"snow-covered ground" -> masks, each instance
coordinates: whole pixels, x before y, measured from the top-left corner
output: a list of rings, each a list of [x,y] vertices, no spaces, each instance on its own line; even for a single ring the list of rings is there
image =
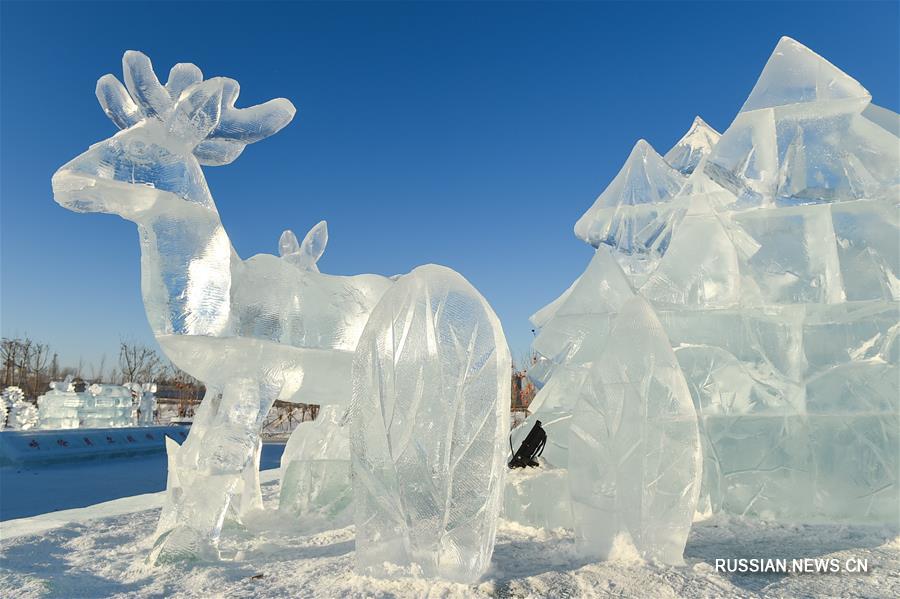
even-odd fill
[[[228,528],[223,535],[222,548],[227,561],[147,568],[144,564],[163,495],[158,493],[120,499],[96,506],[0,523],[0,596],[5,597],[408,597],[412,596],[577,597],[729,597],[733,596],[798,597],[900,597],[900,540],[895,529],[880,527],[809,525],[791,526],[740,519],[712,519],[696,523],[689,539],[683,568],[644,563],[627,555],[615,562],[585,563],[575,556],[571,535],[564,530],[533,529],[502,520],[491,568],[480,584],[470,586],[424,580],[400,571],[396,580],[384,581],[353,574],[353,527],[306,536],[272,511],[255,515],[246,529]],[[722,574],[714,572],[715,559],[742,557],[786,558],[835,557],[843,564],[849,558],[868,560],[869,574]],[[277,469],[262,473],[264,499],[272,509],[278,493]]]

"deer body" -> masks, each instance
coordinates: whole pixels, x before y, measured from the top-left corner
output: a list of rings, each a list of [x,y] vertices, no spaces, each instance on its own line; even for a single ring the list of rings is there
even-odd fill
[[[259,505],[258,462],[261,423],[275,400],[296,398],[319,404],[348,403],[350,360],[369,314],[392,281],[374,274],[343,277],[319,273],[315,263],[328,241],[324,221],[312,229],[301,246],[289,231],[281,237],[281,257],[261,254],[242,261],[229,242],[200,166],[230,164],[247,145],[277,132],[294,117],[294,106],[282,98],[242,110],[234,107],[239,87],[235,81],[218,77],[205,81],[195,65],[180,64],[173,67],[166,85],[160,84],[146,55],[128,51],[122,60],[126,87],[110,74],[98,80],[97,96],[106,113],[122,130],[61,167],[53,177],[54,200],[71,211],[114,213],[137,224],[141,250],[141,290],[149,323],[165,354],[180,368],[206,383],[208,390],[184,446],[169,448],[168,496],[157,531],[158,537],[151,557],[154,562],[217,556],[217,542],[229,505],[235,515]]]

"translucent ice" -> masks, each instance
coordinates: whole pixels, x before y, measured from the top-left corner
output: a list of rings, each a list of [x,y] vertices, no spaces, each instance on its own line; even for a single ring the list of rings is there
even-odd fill
[[[627,278],[613,256],[610,248],[604,245],[597,249],[588,267],[575,284],[559,298],[533,316],[531,320],[544,323],[533,344],[534,351],[557,364],[579,365],[594,361],[605,346],[605,338],[613,319],[625,300],[634,295]],[[549,378],[553,370],[548,368],[545,377]]]
[[[577,543],[581,553],[606,559],[620,535],[629,540],[643,557],[673,564],[680,564],[693,517],[700,488],[701,451],[696,416],[687,385],[661,324],[648,303],[639,297],[625,303],[613,327],[606,350],[590,369],[589,380],[590,392],[581,394],[574,410],[569,435],[569,480]]]
[[[356,558],[359,571],[387,577],[395,566],[412,567],[427,575],[470,583],[478,579],[489,563],[502,499],[507,435],[509,429],[510,357],[500,323],[484,298],[458,273],[443,267],[427,264],[400,278],[375,308],[360,341],[353,364],[353,400],[351,416],[351,447],[356,529]]]
[[[327,225],[326,221],[319,221],[307,234],[302,243],[298,243],[295,235],[289,230],[284,231],[279,241],[280,254],[282,258],[289,261],[300,269],[320,272],[316,263],[324,252],[328,239]]]
[[[292,433],[281,459],[281,486],[279,500],[279,511],[293,515],[306,531],[321,528],[339,528],[350,524],[352,520],[352,490],[350,480],[350,456],[349,425],[344,418],[345,409],[332,406],[323,406],[314,421],[302,422]]]
[[[780,41],[738,116],[716,145],[704,167],[705,173],[734,193],[742,204],[750,206],[809,204],[861,199],[896,199],[898,181],[898,147],[896,135],[863,115],[872,97],[860,84],[833,65],[794,40],[785,37]]]
[[[670,166],[645,140],[639,140],[620,171],[591,207],[575,224],[575,235],[595,247],[604,244],[616,247],[622,253],[630,254],[645,251],[636,237],[643,228],[655,219],[662,208],[681,188],[685,178]]]
[[[225,78],[204,79],[200,69],[190,63],[173,66],[165,87],[158,80],[147,56],[130,50],[123,57],[124,85],[111,75],[102,76],[96,89],[100,105],[121,131],[61,167],[53,177],[54,199],[71,211],[114,213],[137,224],[141,247],[142,294],[150,325],[165,353],[177,366],[204,382],[208,392],[184,445],[170,447],[170,485],[152,557],[154,561],[217,556],[216,544],[226,515],[238,516],[258,503],[255,472],[261,424],[275,400],[347,405],[350,398],[350,365],[356,345],[370,312],[392,281],[376,275],[334,276],[319,273],[316,264],[328,238],[324,223],[315,226],[300,245],[291,233],[281,240],[282,257],[267,254],[240,260],[222,225],[201,167],[229,164],[250,144],[272,135],[290,122],[296,110],[288,100],[277,99],[247,108],[237,108],[238,82]]]
[[[71,381],[71,376],[64,381],[55,381],[50,383],[51,388],[37,399],[40,427],[45,429],[126,427],[135,425],[135,408],[131,389],[127,386],[93,384],[84,391],[75,391],[75,386]]]
[[[709,154],[720,138],[720,134],[697,116],[686,134],[665,154],[664,158],[669,165],[684,175],[691,175],[702,159]]]
[[[6,427],[24,430],[32,429],[38,425],[39,419],[38,412],[34,405],[26,400],[23,390],[16,386],[7,386],[2,393],[2,402],[3,408],[0,412],[0,419],[3,423],[0,428]]]
[[[741,112],[660,213],[637,235],[637,243],[656,256],[641,277],[625,272],[637,294],[651,302],[682,367],[698,416],[704,456],[701,509],[796,521],[829,520],[897,523],[900,468],[900,304],[897,197],[900,168],[897,114],[871,105],[868,92],[857,82],[796,41],[782,38]],[[571,398],[584,395],[584,387],[570,382],[571,370],[601,363],[590,340],[605,338],[620,307],[609,306],[609,295],[582,285],[588,271],[564,295],[534,315],[538,372],[542,384],[533,417],[561,429],[576,420]],[[563,316],[563,307],[577,294],[581,303],[604,313],[603,319]],[[574,455],[572,447],[563,447],[550,431],[546,454],[553,466]],[[627,265],[633,254],[633,243],[620,247],[609,245],[616,262]]]

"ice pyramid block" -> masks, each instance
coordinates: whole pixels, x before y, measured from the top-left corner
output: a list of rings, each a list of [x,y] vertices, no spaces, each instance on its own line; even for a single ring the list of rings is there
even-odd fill
[[[427,264],[398,279],[375,308],[359,342],[352,369],[351,451],[356,530],[356,559],[359,572],[385,577],[401,568],[413,568],[423,574],[470,583],[481,577],[492,554],[506,468],[511,360],[500,323],[484,298],[460,275],[445,267]]]
[[[592,207],[576,222],[575,231],[576,236],[595,247],[605,244],[616,247],[620,252],[628,254],[639,253],[647,250],[636,241],[637,234],[656,217],[665,204],[679,191],[684,182],[684,177],[670,166],[645,140],[638,140],[626,162],[611,183],[596,200]]]
[[[664,158],[670,166],[685,176],[692,174],[703,158],[709,154],[720,138],[720,134],[697,115],[686,134],[665,154]]]
[[[352,519],[352,490],[350,480],[350,462],[349,425],[343,421],[344,408],[323,405],[314,421],[302,422],[292,433],[281,459],[281,486],[279,500],[279,511],[293,515],[305,530],[339,528],[350,524]]]
[[[705,173],[736,195],[742,206],[795,205],[897,197],[899,152],[896,135],[863,115],[872,97],[859,83],[801,44],[789,38],[782,38],[741,111],[710,154],[704,166]]]
[[[689,390],[662,326],[648,303],[639,297],[627,301],[615,322],[606,351],[590,369],[591,393],[582,394],[574,410],[569,435],[569,478],[577,546],[583,555],[605,559],[610,556],[614,546],[623,537],[631,542],[643,558],[680,565],[700,490],[701,454],[697,420]]]
[[[625,301],[634,295],[628,279],[614,257],[612,249],[605,245],[598,248],[584,273],[562,296],[538,312],[531,320],[544,322],[533,344],[533,351],[556,364],[578,365],[594,361],[605,346],[605,336],[609,331],[612,320]],[[552,367],[547,367],[542,384],[552,375]]]

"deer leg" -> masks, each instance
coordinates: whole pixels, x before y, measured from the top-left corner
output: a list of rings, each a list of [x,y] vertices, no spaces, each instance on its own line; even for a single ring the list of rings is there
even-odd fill
[[[170,470],[166,501],[157,531],[157,536],[149,561],[154,564],[197,559],[214,560],[219,558],[218,542],[229,506],[238,494],[258,492],[244,488],[249,468],[256,468],[262,421],[281,389],[280,384],[269,380],[258,380],[247,377],[236,377],[225,382],[221,397],[211,397],[209,404],[203,403],[187,440],[169,456]]]

